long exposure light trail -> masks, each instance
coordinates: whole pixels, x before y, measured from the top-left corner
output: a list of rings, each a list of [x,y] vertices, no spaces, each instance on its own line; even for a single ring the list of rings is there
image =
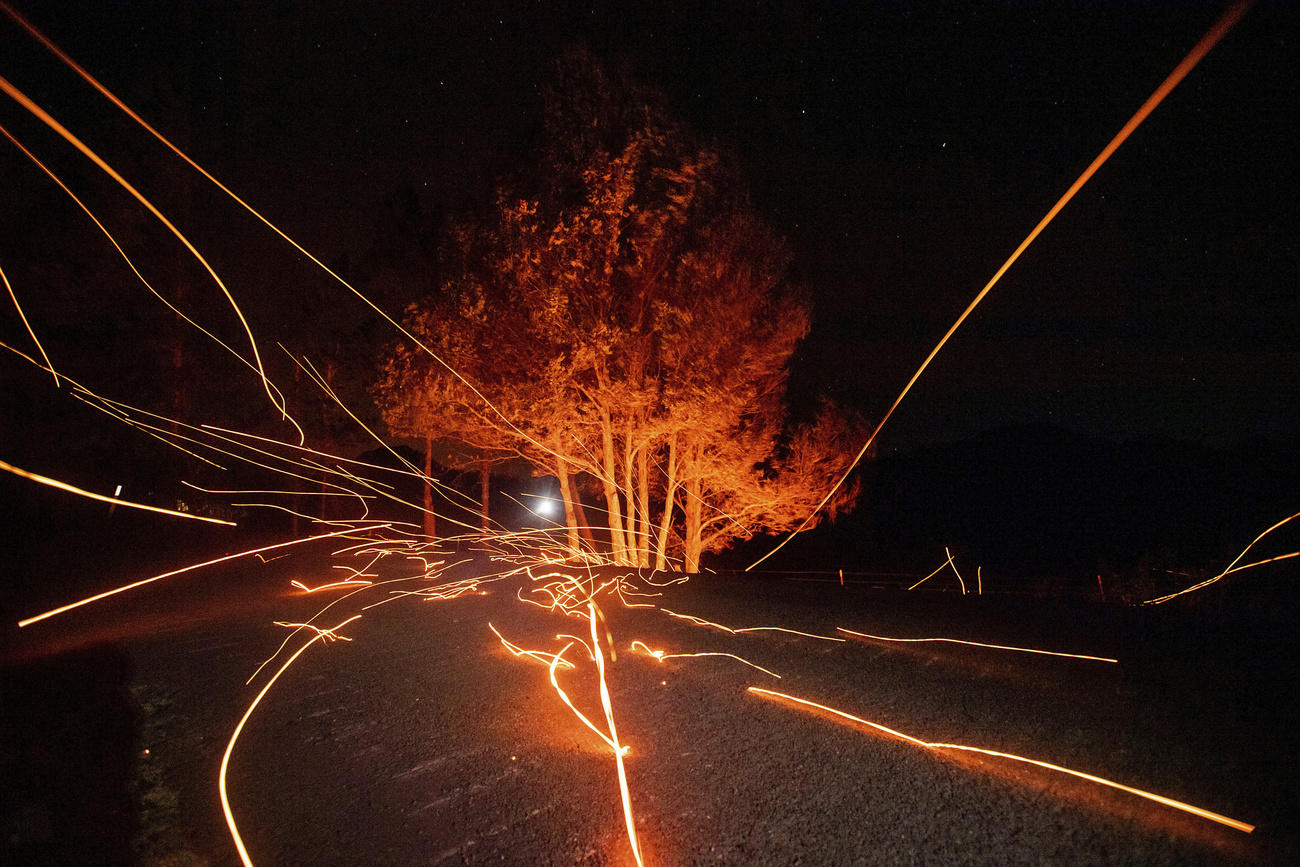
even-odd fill
[[[1174,593],[1148,600],[1144,604],[1151,605],[1164,603],[1181,596],[1194,592],[1217,582],[1228,574],[1268,563],[1293,557],[1300,556],[1300,552],[1292,552],[1241,566],[1237,566],[1254,545],[1271,533],[1289,522],[1300,517],[1300,513],[1296,513],[1283,519],[1262,532],[1218,575]]]
[[[1039,760],[1008,753],[960,744],[928,742],[844,711],[807,699],[750,685],[747,691],[758,696],[826,713],[851,723],[866,727],[931,751],[954,750],[981,754],[1028,764],[1109,787],[1248,833],[1254,830],[1255,826],[1203,808],[1094,775]]]
[[[18,622],[18,627],[25,627],[66,612],[163,579],[220,563],[260,553],[355,532],[350,528],[330,533],[313,536],[270,545],[233,554],[185,567],[125,585],[70,603]]]
[[[914,590],[921,585],[936,575],[946,567],[952,565],[952,558],[949,552],[948,557],[946,561],[923,578],[907,588],[907,590]],[[947,548],[944,549],[947,553]]]
[[[1079,191],[1168,95],[1237,23],[1253,5],[1253,0],[1236,0],[1158,87],[1051,208],[978,293],[926,357],[880,420],[870,436],[832,488],[796,529],[792,531],[771,551],[748,566],[745,571],[749,571],[773,555],[807,527],[843,485],[874,443],[881,430],[921,376],[949,340],[1010,268]]]
[[[605,714],[611,739],[613,744],[626,827],[633,857],[639,866],[643,863],[631,805],[631,800],[623,757],[624,749],[620,747],[606,676],[604,655],[601,647],[596,625],[597,617],[597,609],[594,602],[588,602],[588,608],[590,613],[591,633],[592,642],[598,673],[601,703]]]
[[[24,327],[43,358],[46,366],[54,377],[55,387],[59,386],[59,374],[54,369],[49,357],[29,321],[19,301],[11,283],[4,269],[0,266],[0,279],[3,283],[20,318]],[[0,131],[8,137],[8,132],[0,126]]]
[[[663,650],[654,650],[640,640],[634,640],[629,647],[630,651],[635,652],[639,646],[642,653],[651,657],[662,663],[668,659],[679,658],[726,657],[740,662],[775,678],[781,679],[781,675],[732,653],[714,651],[681,653],[668,653]]]
[[[538,662],[545,666],[550,667],[558,665],[570,669],[575,668],[574,664],[563,659],[563,650],[557,653],[552,654],[541,651],[525,649],[505,638],[490,621],[487,626],[496,636],[504,648],[517,658],[528,658]],[[566,649],[572,645],[565,645]]]
[[[691,615],[678,613],[665,608],[659,607],[660,612],[674,618],[684,620],[698,626],[720,630],[734,635],[763,632],[780,632],[813,639],[832,642],[842,642],[846,639],[831,636],[827,636],[776,626],[765,626],[734,628]]]
[[[350,579],[333,582],[312,587],[307,586],[297,579],[290,581],[291,586],[297,587],[308,594],[323,591],[350,587],[363,586],[368,586],[374,583],[368,580]]]
[[[111,504],[187,519],[229,526],[238,526],[235,522],[138,503],[111,496],[94,493],[61,481],[28,471],[0,461],[0,469],[10,473],[50,487],[90,499]]]
[[[228,798],[227,775],[230,759],[237,741],[247,722],[258,705],[281,675],[314,643],[321,640],[343,638],[337,633],[340,629],[361,617],[358,613],[329,629],[308,627],[315,630],[315,634],[288,658],[257,694],[240,719],[233,732],[224,751],[219,771],[218,791],[224,817],[233,841],[242,863],[248,867],[253,864],[243,840],[238,830]]]
[[[885,642],[914,643],[940,642],[994,649],[1059,657],[1065,657],[1097,662],[1118,663],[1118,659],[1081,654],[1045,650],[1015,646],[1002,645],[940,637],[906,638],[888,637],[864,633],[837,626],[838,630],[852,636]]]

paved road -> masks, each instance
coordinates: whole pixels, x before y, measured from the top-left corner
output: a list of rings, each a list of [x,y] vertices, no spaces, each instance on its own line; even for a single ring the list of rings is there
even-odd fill
[[[1094,611],[1002,597],[909,594],[812,582],[704,576],[645,600],[658,608],[602,606],[616,653],[608,677],[638,834],[647,864],[1295,863],[1295,698],[1275,694],[1294,682],[1294,640],[1273,630],[1218,631],[1172,614]],[[314,644],[275,684],[250,719],[232,758],[229,780],[233,812],[255,864],[632,864],[612,751],[559,701],[544,664],[510,655],[486,624],[520,646],[553,653],[590,625],[518,602],[512,585],[496,584],[484,594],[434,602],[411,595],[361,612],[400,585],[377,587],[342,601],[319,621],[331,625],[361,611],[340,642]],[[147,852],[183,863],[237,863],[216,802],[216,771],[227,737],[264,679],[242,683],[288,632],[270,621],[306,619],[324,601],[285,590],[289,574],[328,576],[328,564],[289,561],[263,568],[184,615],[157,602],[150,616],[167,627],[103,643],[129,656],[138,763],[132,784]],[[1041,759],[1153,790],[1260,826],[1249,835],[1126,794],[1014,762],[930,751],[871,729],[755,695],[749,685],[815,699],[926,741],[964,743]],[[771,625],[844,639],[837,626],[888,637],[951,637],[1120,658],[1116,664],[938,643],[906,644],[860,639],[828,641],[777,631],[731,633],[664,614],[664,608],[736,628]],[[575,646],[565,657],[582,664],[558,677],[576,705],[599,723],[603,718],[592,667]],[[724,655],[656,660],[629,649],[634,639],[668,653],[732,653],[780,678]]]

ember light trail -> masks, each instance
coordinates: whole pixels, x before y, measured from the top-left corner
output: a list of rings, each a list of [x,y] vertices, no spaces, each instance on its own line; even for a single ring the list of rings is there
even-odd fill
[[[339,639],[338,630],[361,617],[358,613],[329,629],[310,627],[316,633],[296,651],[286,661],[267,682],[250,704],[236,726],[229,740],[221,761],[218,787],[224,817],[242,863],[248,867],[253,864],[243,840],[239,833],[229,801],[227,790],[227,773],[231,756],[240,734],[255,709],[281,675],[316,641]]]
[[[35,482],[87,498],[116,505],[153,512],[170,516],[229,526],[236,526],[234,522],[123,500],[119,498],[87,491],[58,480],[24,470],[0,460],[0,469]]]
[[[836,627],[840,631],[851,636],[886,642],[911,643],[939,642],[1018,652],[1079,659],[1083,660],[1113,663],[1118,663],[1117,659],[1113,658],[1012,646],[993,644],[957,639],[938,637],[916,638],[902,638],[873,635],[852,630],[842,627]]]
[[[1143,790],[1127,786],[1104,778],[1050,763],[1013,754],[960,744],[927,742],[912,736],[832,707],[799,697],[758,687],[750,686],[747,691],[758,696],[827,713],[849,722],[872,729],[922,748],[934,751],[950,750],[971,752],[1028,764],[1072,776],[1132,794],[1250,834],[1256,826],[1205,809]]]
[[[18,622],[18,627],[25,627],[85,605],[171,577],[201,568],[260,553],[327,538],[345,535],[357,532],[355,528],[349,528],[340,531],[283,542],[224,556],[219,558],[191,565],[109,590],[59,607]]]

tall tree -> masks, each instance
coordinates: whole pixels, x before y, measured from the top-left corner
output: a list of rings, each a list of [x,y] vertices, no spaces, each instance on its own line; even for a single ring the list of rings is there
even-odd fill
[[[786,430],[786,365],[809,324],[806,298],[786,280],[788,250],[755,214],[733,162],[667,118],[661,102],[610,77],[583,55],[566,57],[559,67],[566,90],[549,90],[548,140],[537,175],[501,193],[493,219],[460,234],[461,267],[435,296],[408,309],[407,326],[426,346],[395,345],[387,352],[375,394],[393,433],[409,435],[416,428],[523,458],[560,481],[571,545],[579,544],[573,477],[594,479],[603,497],[610,554],[617,563],[662,569],[674,561],[695,572],[702,553],[763,531],[792,526],[811,486],[824,490],[852,453],[827,433],[830,421],[799,431]]]

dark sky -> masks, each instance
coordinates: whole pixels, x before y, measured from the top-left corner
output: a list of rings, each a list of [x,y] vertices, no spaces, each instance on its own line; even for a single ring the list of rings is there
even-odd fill
[[[824,389],[877,418],[936,341],[1022,238],[1227,6],[1223,3],[548,4],[544,3],[88,3],[23,1],[14,5],[82,64],[322,259],[358,256],[375,243],[381,201],[408,185],[429,209],[455,210],[491,193],[493,176],[515,166],[539,112],[538,85],[559,52],[579,41],[667,92],[673,110],[701,132],[734,146],[747,168],[759,209],[794,244],[796,277],[811,288],[819,311],[794,381],[801,390]],[[940,356],[882,435],[882,450],[1038,420],[1108,437],[1171,437],[1222,444],[1253,437],[1293,439],[1300,423],[1296,132],[1300,6],[1261,2],[1156,112],[1026,254]],[[7,20],[0,18],[0,71],[163,199],[181,170]],[[185,205],[190,224],[231,274],[236,294],[276,298],[307,278],[292,252],[265,239],[216,199],[201,193]],[[6,145],[0,160],[0,201],[10,220],[63,207],[21,156]],[[0,122],[70,172],[78,161],[6,99]]]

